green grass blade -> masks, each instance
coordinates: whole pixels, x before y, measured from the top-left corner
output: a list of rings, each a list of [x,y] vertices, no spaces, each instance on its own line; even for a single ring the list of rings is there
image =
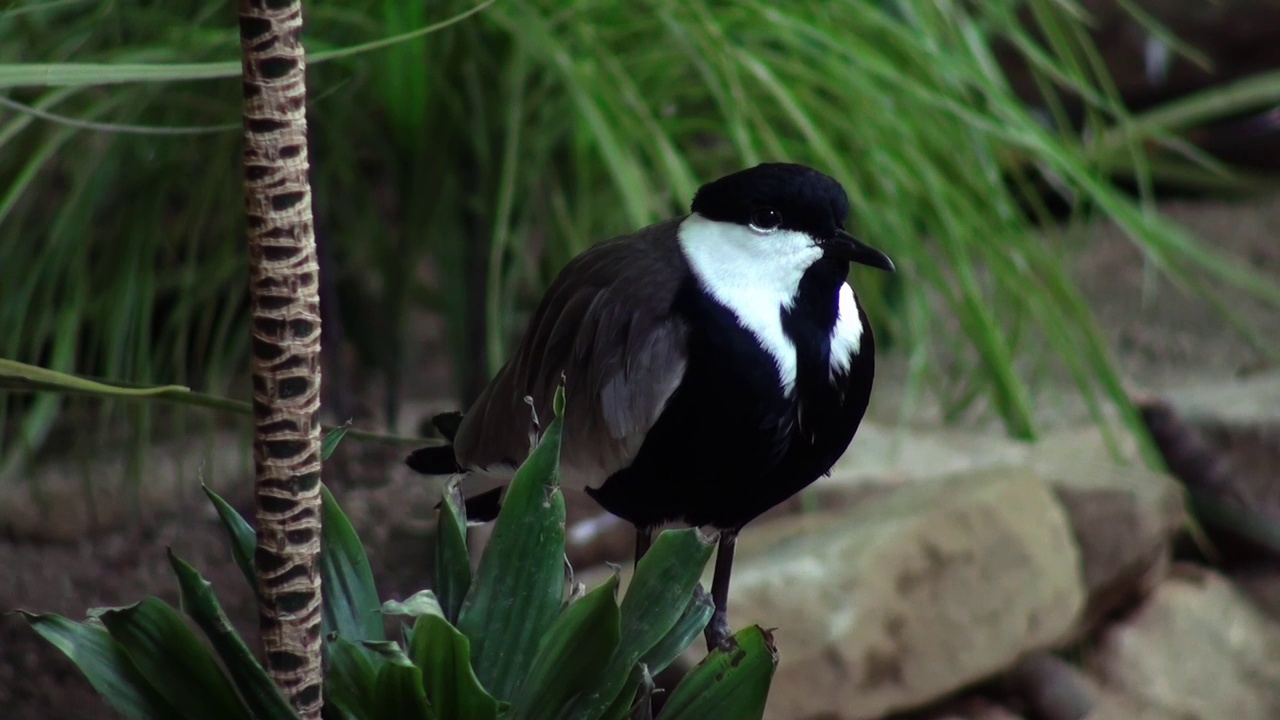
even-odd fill
[[[728,648],[714,650],[688,675],[677,686],[659,715],[657,720],[701,720],[705,718],[734,718],[740,720],[757,720],[763,717],[770,685],[778,660],[771,634],[754,625],[737,633],[731,640]]]
[[[142,387],[130,387],[100,382],[81,377],[36,366],[0,358],[0,380],[18,387],[18,383],[29,383],[43,389],[59,390],[108,397],[131,398],[145,398],[190,393],[190,388],[177,385]]]
[[[321,451],[321,455],[322,461],[328,460],[339,444],[349,431],[351,422],[349,421],[342,425],[328,432],[322,440]]]
[[[54,614],[34,614],[22,612],[23,617],[33,629],[72,660],[105,702],[126,718],[139,718],[147,720],[181,720],[184,716],[155,689],[138,669],[121,646],[102,628],[75,622]]]
[[[180,82],[239,77],[242,71],[240,60],[204,63],[12,63],[0,64],[0,89],[15,87],[84,87],[110,84],[136,83]],[[332,60],[352,57],[412,40],[442,30],[484,10],[497,0],[486,1],[441,22],[422,28],[379,40],[344,48],[307,54],[306,63],[309,67]]]
[[[195,391],[181,385],[139,385],[120,382],[97,380],[16,361],[0,358],[0,391],[19,392],[52,392],[75,395],[79,394],[108,399],[128,399],[144,401],[159,401],[234,413],[247,416],[252,414],[252,404]],[[419,447],[422,443],[421,438],[393,436],[354,429],[346,425],[325,428],[330,434],[342,430],[341,436],[330,440],[335,448],[338,441],[346,439],[381,442],[393,445]]]
[[[98,616],[111,635],[124,649],[139,670],[180,714],[186,720],[249,720],[252,716],[209,651],[173,608],[157,598],[149,597],[134,605],[97,611]]]
[[[511,699],[537,651],[540,640],[560,612],[564,589],[565,503],[558,485],[558,466],[563,420],[558,406],[557,413],[530,456],[517,471],[509,487],[473,583],[460,611],[458,627],[472,642],[472,661],[484,686],[500,700]],[[562,390],[557,390],[557,398],[562,398]]]
[[[296,713],[254,656],[251,650],[235,630],[221,608],[210,584],[190,565],[179,558],[170,550],[169,559],[179,583],[181,594],[181,606],[184,612],[195,621],[209,640],[253,716],[257,720],[290,720],[298,717]]]

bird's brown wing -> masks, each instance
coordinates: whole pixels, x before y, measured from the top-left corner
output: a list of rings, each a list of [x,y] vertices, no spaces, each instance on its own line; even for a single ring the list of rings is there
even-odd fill
[[[630,462],[684,375],[687,332],[685,322],[671,311],[675,296],[689,271],[675,239],[679,218],[598,245],[573,259],[556,278],[536,310],[516,352],[465,415],[453,444],[460,467],[496,475],[507,474],[529,454],[534,431],[533,411],[544,427],[552,419],[552,399],[563,372],[565,380],[566,407],[561,462],[561,483],[571,487],[595,486]]]

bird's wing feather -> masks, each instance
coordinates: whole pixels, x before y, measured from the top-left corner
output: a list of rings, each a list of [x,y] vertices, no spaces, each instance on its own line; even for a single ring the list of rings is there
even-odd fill
[[[454,442],[459,465],[469,469],[518,465],[530,452],[534,411],[543,426],[551,419],[553,395],[564,373],[566,394],[565,424],[561,457],[562,482],[569,486],[596,485],[631,461],[684,374],[687,331],[684,321],[672,312],[673,301],[688,270],[675,239],[679,218],[596,246],[571,261],[554,281],[535,312],[516,352],[465,415]],[[532,398],[532,408],[523,398]]]

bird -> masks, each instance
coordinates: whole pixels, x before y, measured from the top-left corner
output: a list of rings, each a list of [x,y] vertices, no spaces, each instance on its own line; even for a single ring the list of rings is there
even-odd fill
[[[591,246],[564,265],[541,298],[514,353],[465,412],[440,413],[431,420],[448,442],[414,451],[405,463],[424,474],[462,474],[464,494],[470,479],[486,490],[468,495],[467,517],[481,521],[496,517],[503,488],[533,447],[535,418],[551,416],[553,397],[563,383],[564,399],[560,478],[562,487],[582,489],[605,510],[636,527],[635,562],[648,550],[654,531],[669,522],[709,528],[719,533],[710,597],[714,612],[704,632],[709,650],[723,646],[729,635],[727,604],[734,549],[742,527],[828,473],[850,444],[869,405],[875,372],[873,331],[857,295],[847,281],[853,263],[894,273],[893,260],[845,229],[851,205],[839,181],[804,164],[772,161],[739,170],[699,186],[686,213]]]

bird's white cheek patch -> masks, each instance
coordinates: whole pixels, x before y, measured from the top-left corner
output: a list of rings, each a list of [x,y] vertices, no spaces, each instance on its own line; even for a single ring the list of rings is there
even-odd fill
[[[838,317],[830,338],[830,366],[832,375],[847,373],[851,367],[852,359],[860,350],[863,328],[856,299],[851,288],[846,282],[840,286],[838,301]]]
[[[782,328],[782,311],[792,306],[805,271],[821,257],[821,252],[812,239],[801,233],[788,231],[761,234],[739,225],[709,220],[695,213],[681,223],[679,234],[680,244],[692,270],[707,293],[734,314],[742,327],[752,333],[760,345],[774,360],[784,392],[789,395],[794,389],[797,371],[796,347]]]

